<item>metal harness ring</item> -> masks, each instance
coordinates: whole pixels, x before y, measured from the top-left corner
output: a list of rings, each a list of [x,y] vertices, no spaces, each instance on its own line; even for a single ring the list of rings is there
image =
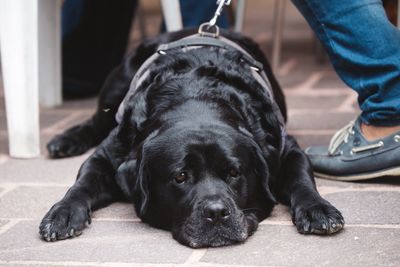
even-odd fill
[[[198,33],[201,36],[205,36],[214,38],[218,38],[219,36],[219,28],[217,25],[213,25],[208,22],[204,23],[203,23],[199,26]]]

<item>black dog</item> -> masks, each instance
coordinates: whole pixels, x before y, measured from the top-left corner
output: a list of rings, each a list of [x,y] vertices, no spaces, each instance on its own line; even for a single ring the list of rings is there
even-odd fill
[[[286,108],[282,92],[258,46],[250,40],[237,34],[227,33],[222,35],[244,48],[251,56],[249,61],[246,53],[230,47],[206,46],[164,51],[147,66],[147,74],[143,74],[134,94],[125,99],[123,117],[118,125],[115,119],[115,114],[130,86],[131,80],[145,60],[155,53],[160,44],[169,43],[191,34],[191,30],[165,34],[154,40],[141,44],[108,78],[102,91],[97,112],[89,121],[70,129],[53,139],[48,145],[49,156],[57,158],[81,154],[91,147],[100,144],[92,156],[87,159],[80,169],[77,180],[61,201],[55,204],[45,216],[40,225],[40,235],[49,242],[79,235],[90,220],[90,212],[116,201],[133,201],[138,216],[145,222],[156,227],[171,230],[174,238],[183,244],[194,247],[219,246],[242,242],[257,229],[258,222],[266,218],[277,201],[289,206],[293,221],[300,233],[332,234],[343,228],[345,222],[340,212],[320,196],[316,188],[309,162],[293,138],[286,135],[280,117],[286,117]],[[272,88],[269,94],[252,73],[252,58],[262,63]]]

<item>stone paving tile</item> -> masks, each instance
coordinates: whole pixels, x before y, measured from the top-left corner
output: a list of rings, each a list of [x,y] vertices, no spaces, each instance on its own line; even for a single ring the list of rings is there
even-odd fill
[[[317,187],[325,186],[334,187],[344,188],[353,187],[357,185],[357,183],[346,182],[336,181],[325,179],[323,179],[315,177],[315,179]],[[359,185],[365,185],[360,183]]]
[[[69,109],[68,105],[65,105],[66,109],[64,109],[64,104],[61,109],[42,109],[40,112],[40,119],[39,117],[40,124],[40,128],[42,131],[48,127],[52,126],[57,123],[69,116],[75,112],[76,112],[77,108]],[[71,126],[82,122],[86,120],[91,117],[94,112],[96,107],[96,103],[91,102],[92,108],[87,110],[80,108],[79,111],[81,114],[77,117],[71,122],[70,122],[64,126],[64,129]],[[7,131],[7,124],[6,117],[5,113],[0,113],[0,131]]]
[[[41,112],[40,115],[40,129],[43,129],[52,125],[56,123],[65,118],[69,114],[55,113],[45,113]]]
[[[316,178],[316,182],[317,186],[327,186],[332,187],[349,188],[353,188],[355,189],[371,187],[386,188],[393,186],[399,186],[400,184],[400,177],[395,177],[391,176],[389,177],[384,177],[368,180],[352,182],[343,182],[324,179]]]
[[[307,134],[309,133],[303,134],[296,134],[296,129],[289,129],[288,132],[291,136],[292,134],[296,139],[301,148],[304,149],[310,146],[314,146],[318,145],[327,146],[336,130],[331,130],[329,134],[311,134],[313,133]],[[292,120],[291,118],[288,119]]]
[[[2,80],[0,76],[0,92],[1,90],[0,97],[0,114],[4,113],[5,108],[5,104],[4,97],[2,95],[3,91],[2,93],[2,86],[1,84]]]
[[[93,152],[87,152],[86,154],[79,156],[66,159],[60,159],[54,160],[42,158],[26,160],[20,159],[8,159],[7,164],[3,164],[0,169],[1,173],[0,182],[15,183],[27,182],[28,183],[49,183],[72,184],[75,180],[79,169],[84,160]]]
[[[8,141],[7,132],[5,131],[0,131],[0,154],[4,154],[8,155]]]
[[[333,88],[343,90],[351,90],[338,76],[335,72],[330,72],[326,74],[317,82],[317,83],[312,86],[313,88],[324,89],[328,89]]]
[[[44,267],[44,266],[48,267],[49,265],[44,262],[45,263],[35,263],[37,264],[23,263],[24,264],[20,263],[20,264],[9,263],[3,262],[1,266],[14,267]],[[64,263],[56,264],[52,263],[51,266],[66,266]],[[87,265],[77,265],[75,264],[72,266],[77,267],[87,267]],[[101,266],[100,264],[98,265],[90,265],[93,266]]]
[[[281,204],[279,204],[275,206],[269,217],[265,219],[266,222],[271,221],[291,221],[291,219],[288,207]]]
[[[399,206],[400,198],[400,192],[372,191],[361,192],[357,191],[352,191],[348,192],[342,192],[329,194],[325,195],[325,198],[337,207],[342,213],[345,219],[346,223],[351,224],[400,224],[400,204]],[[400,238],[399,243],[400,245]]]
[[[397,251],[400,244],[400,229],[348,228],[336,235],[328,237],[314,236],[311,235],[307,236],[296,233],[295,227],[289,226],[262,225],[258,231],[243,245],[213,249],[209,249],[200,262],[268,266],[385,266],[400,266],[400,255]]]
[[[3,113],[4,112],[0,112],[0,130],[4,131],[5,130],[7,129],[7,124],[5,112]]]
[[[293,60],[295,57],[295,65],[293,69],[289,71],[289,73],[285,75],[280,75],[279,72],[274,74],[277,74],[277,79],[280,85],[283,89],[285,93],[285,91],[291,92],[306,81],[310,73],[317,72],[317,71],[326,70],[329,74],[329,69],[327,70],[325,65],[319,66],[321,65],[315,65],[314,60],[309,57],[303,57],[293,56],[289,59]],[[282,61],[281,68],[285,62],[283,59]],[[301,66],[301,68],[298,67]]]
[[[69,111],[56,111],[57,115],[61,120],[67,118],[67,121],[64,122],[60,125],[55,125],[54,122],[41,122],[47,126],[41,127],[40,143],[41,154],[45,156],[47,155],[46,145],[55,135],[61,133],[65,130],[69,128],[85,121],[92,116],[92,111],[83,111],[79,114],[71,119],[68,118],[72,113]],[[8,154],[8,138],[5,124],[3,125],[0,120],[0,128],[2,127],[5,129],[0,129],[0,153],[4,154]],[[43,116],[41,117],[49,118],[53,120],[55,118],[49,115],[47,116]],[[48,131],[49,127],[53,128],[50,132]],[[1,120],[1,114],[0,117]]]
[[[59,114],[63,114],[65,119],[67,120],[66,122],[62,122],[58,121],[56,125],[49,125],[53,128],[59,129],[61,130],[65,130],[72,126],[74,126],[83,122],[90,118],[93,114],[93,113],[95,113],[90,110],[84,110],[82,109],[78,110],[79,114],[76,114],[76,111],[68,110],[55,110],[57,109],[53,110],[41,111],[41,113],[48,114],[55,113]],[[47,129],[42,127],[41,131],[46,131]],[[72,114],[73,118],[71,120],[71,116]],[[57,125],[60,124],[60,126]]]
[[[8,223],[10,221],[6,220],[0,220],[0,230],[1,232],[1,227]]]
[[[24,186],[20,186],[7,193],[0,198],[0,218],[30,218],[41,219],[56,201],[59,201],[65,194],[68,188],[66,187],[42,187],[37,186],[33,187]]]
[[[78,117],[73,120],[69,121],[66,123],[61,126],[63,127],[58,127],[57,133],[60,133],[71,127],[84,122],[91,118],[94,113],[95,112],[89,111],[82,113],[78,115]]]
[[[48,127],[53,124],[59,121],[67,116],[67,114],[54,113],[50,113],[44,114],[46,113],[40,113],[40,119],[39,117],[40,127],[42,129]],[[4,114],[0,114],[0,130],[4,131],[7,130],[6,115]]]
[[[7,132],[5,131],[0,131],[0,154],[9,154],[9,148]],[[40,140],[41,144],[40,145],[41,154],[44,155],[46,155],[46,151],[45,147],[47,142],[54,134],[48,135],[41,133]]]
[[[91,98],[82,99],[68,100],[64,100],[62,106],[55,108],[55,110],[70,110],[72,111],[86,109],[95,111],[97,103],[97,97],[93,97]],[[46,113],[46,111],[51,113],[54,109],[47,109],[43,108],[42,111]]]
[[[288,95],[286,98],[287,106],[291,109],[300,109],[304,110],[304,109],[308,110],[313,109],[332,109],[339,106],[347,97],[346,95],[335,96],[334,98],[331,96],[312,95],[308,96]]]
[[[303,74],[305,73],[297,72],[293,72],[283,77],[281,76],[277,77],[278,82],[283,90],[286,91],[293,91],[291,90],[295,88],[300,84],[302,84],[307,77]],[[296,63],[299,64],[301,63]]]
[[[133,204],[127,203],[114,203],[109,206],[105,208],[98,210],[93,213],[93,219],[127,219],[129,220],[134,219],[138,219],[138,218],[135,212]]]
[[[41,241],[38,235],[38,227],[37,223],[30,221],[24,221],[19,223],[2,235],[0,237],[0,259],[7,260],[50,261],[60,261],[99,262],[115,262],[160,263],[183,263],[192,252],[192,250],[176,242],[168,232],[151,228],[142,223],[122,222],[94,222],[80,237],[52,243]]]
[[[326,129],[333,130],[331,129],[337,130],[343,127],[356,117],[357,114],[354,112],[345,112],[341,113],[329,112],[316,112],[310,111],[310,113],[304,114],[294,114],[289,117],[287,127],[289,131],[295,129],[302,129],[315,130]]]
[[[56,127],[54,131],[50,133],[44,133],[42,132],[40,136],[40,149],[42,157],[47,158],[48,156],[47,150],[46,147],[47,143],[57,134],[61,133],[62,132],[66,129],[71,126],[76,125],[76,121],[71,121],[66,124],[67,126],[64,128]],[[9,154],[8,139],[7,132],[3,131],[0,131],[0,154]],[[83,121],[89,118],[85,115],[83,115],[77,119],[81,119]]]

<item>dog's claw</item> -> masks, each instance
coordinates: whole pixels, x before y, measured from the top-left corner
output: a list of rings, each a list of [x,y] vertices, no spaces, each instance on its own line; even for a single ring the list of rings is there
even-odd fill
[[[298,207],[292,210],[294,217],[295,224],[299,232],[305,234],[331,234],[335,233],[339,231],[343,228],[344,224],[344,220],[340,212],[327,201],[323,200],[318,204],[314,204],[309,207]]]
[[[85,226],[85,223],[89,221],[88,215],[87,208],[80,203],[75,203],[65,204],[65,202],[60,202],[55,204],[46,215],[42,221],[39,228],[39,233],[45,241],[55,241],[65,239],[71,237],[79,236],[82,232]]]
[[[310,223],[309,222],[305,222],[304,226],[303,227],[304,232],[308,232],[310,228]]]

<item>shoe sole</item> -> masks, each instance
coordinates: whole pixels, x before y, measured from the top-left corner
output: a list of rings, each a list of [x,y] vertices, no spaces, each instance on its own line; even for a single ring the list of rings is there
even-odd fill
[[[345,176],[339,176],[331,175],[315,172],[314,173],[315,177],[322,178],[331,180],[346,181],[351,181],[364,180],[377,178],[385,176],[400,176],[400,167],[396,167],[394,168],[386,169],[374,172],[365,173],[361,174],[357,174]]]

